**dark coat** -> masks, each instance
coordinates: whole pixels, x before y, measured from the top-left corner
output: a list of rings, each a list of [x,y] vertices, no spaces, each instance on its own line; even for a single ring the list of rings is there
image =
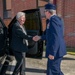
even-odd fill
[[[7,36],[6,31],[7,33],[7,28],[5,27],[0,27],[0,50],[1,50],[5,47],[6,43],[6,38]]]
[[[0,56],[4,55],[6,48],[5,50],[6,46],[6,42],[7,32],[7,28],[3,22],[1,18],[0,19]]]
[[[12,36],[10,44],[11,49],[19,52],[27,52],[28,50],[28,49],[27,45],[23,43],[23,39],[32,40],[32,37],[27,35],[26,36],[19,24],[16,22],[17,23],[13,24],[12,32]]]
[[[65,55],[66,53],[66,47],[63,34],[63,24],[62,19],[55,15],[51,17],[48,24],[47,23],[46,34],[44,35],[42,35],[42,40],[46,40],[46,56],[47,58],[49,54],[55,56],[61,57]]]

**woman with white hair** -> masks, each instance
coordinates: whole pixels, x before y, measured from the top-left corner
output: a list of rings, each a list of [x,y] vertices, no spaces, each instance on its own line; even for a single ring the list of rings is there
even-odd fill
[[[23,56],[25,56],[25,54],[24,53],[28,51],[27,44],[28,46],[28,40],[32,40],[33,38],[31,36],[27,35],[26,31],[23,25],[25,22],[26,18],[25,17],[25,13],[21,12],[18,12],[16,16],[17,22],[13,24],[12,32],[12,36],[10,44],[10,46],[16,59],[17,63],[15,69],[13,73],[13,75],[18,75],[19,71],[21,71],[21,75],[25,75],[22,69],[23,60]]]

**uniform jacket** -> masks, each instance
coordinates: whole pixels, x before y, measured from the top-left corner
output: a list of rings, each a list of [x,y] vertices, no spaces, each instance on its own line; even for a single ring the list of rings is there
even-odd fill
[[[46,40],[46,57],[48,57],[49,53],[51,55],[60,57],[65,55],[66,53],[66,47],[63,34],[63,23],[61,19],[62,18],[57,17],[59,16],[53,15],[50,19],[48,24],[47,25],[46,30],[46,34],[41,36],[42,40]]]
[[[27,52],[28,50],[27,45],[23,43],[23,39],[32,40],[32,37],[25,34],[20,26],[18,22],[17,21],[14,25],[13,23],[12,32],[12,36],[10,44],[11,49],[19,52]]]

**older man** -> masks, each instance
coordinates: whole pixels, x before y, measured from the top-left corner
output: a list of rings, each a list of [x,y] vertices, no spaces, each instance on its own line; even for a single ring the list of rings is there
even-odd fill
[[[47,71],[47,75],[64,75],[61,71],[60,64],[61,66],[61,61],[63,57],[66,53],[66,48],[64,40],[63,31],[63,23],[61,18],[56,15],[56,6],[52,4],[48,3],[50,4],[46,4],[45,7],[45,14],[48,21],[46,29],[46,34],[41,36],[42,37],[38,36],[36,36],[35,35],[34,40],[37,41],[40,39],[48,41],[46,43],[46,57],[48,58]]]
[[[29,51],[28,50],[27,46],[28,44],[28,40],[32,40],[32,37],[27,35],[26,31],[23,25],[25,22],[26,18],[25,17],[25,13],[21,12],[18,12],[16,16],[17,22],[13,24],[12,32],[12,36],[10,44],[11,50],[12,48],[13,54],[14,54],[17,61],[17,62],[13,75],[18,75],[18,73],[21,69],[21,75],[24,75],[24,73],[22,69],[23,60],[23,56],[25,56],[25,52]]]

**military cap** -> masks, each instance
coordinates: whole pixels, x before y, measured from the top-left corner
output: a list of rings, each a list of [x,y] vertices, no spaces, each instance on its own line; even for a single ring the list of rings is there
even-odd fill
[[[56,6],[53,4],[49,3],[45,5],[45,10],[52,10],[50,9],[56,10]]]

